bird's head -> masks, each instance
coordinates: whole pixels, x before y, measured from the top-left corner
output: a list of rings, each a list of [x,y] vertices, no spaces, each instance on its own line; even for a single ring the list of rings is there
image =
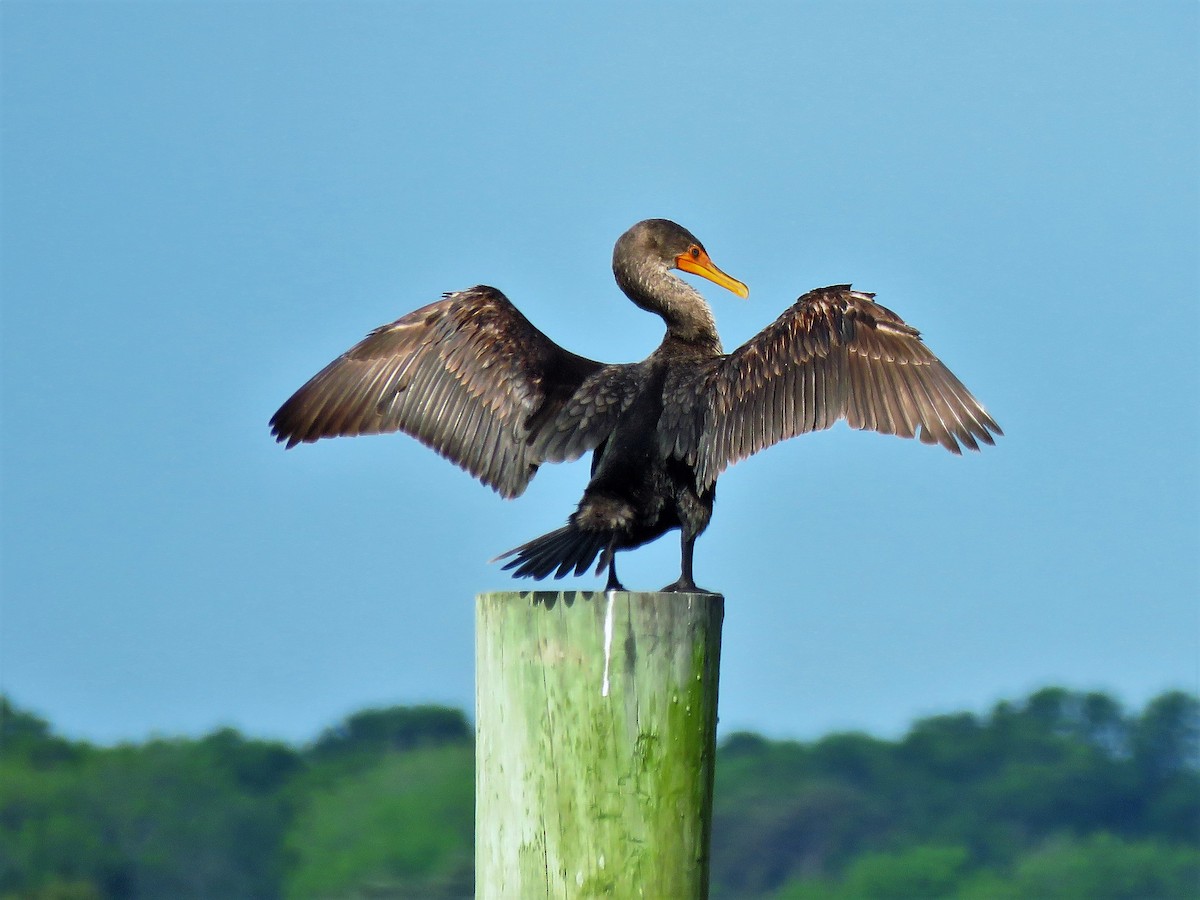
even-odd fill
[[[746,285],[723,272],[712,261],[701,242],[686,229],[672,221],[664,219],[647,219],[635,224],[619,238],[614,249],[613,266],[620,282],[622,271],[629,272],[648,264],[660,266],[664,269],[676,269],[701,276],[743,298],[747,298],[749,292]]]

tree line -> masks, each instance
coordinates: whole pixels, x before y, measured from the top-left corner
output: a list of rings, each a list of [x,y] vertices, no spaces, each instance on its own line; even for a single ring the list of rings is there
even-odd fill
[[[1132,713],[1108,695],[1049,687],[980,715],[964,712],[921,719],[896,741],[850,732],[807,742],[770,740],[750,732],[727,735],[717,751],[711,878],[713,897],[788,900],[1021,900],[1032,897],[1067,900],[1191,900],[1200,895],[1200,699],[1185,692],[1167,692]],[[299,747],[223,729],[199,738],[159,739],[107,747],[63,739],[44,719],[0,696],[0,898],[7,900],[156,900],[160,898],[464,898],[473,896],[473,729],[461,710],[427,706],[363,710]]]

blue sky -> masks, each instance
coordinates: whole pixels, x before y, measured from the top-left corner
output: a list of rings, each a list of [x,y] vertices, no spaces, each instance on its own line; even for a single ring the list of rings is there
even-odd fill
[[[1191,3],[899,3],[725,4],[5,3],[3,7],[3,315],[1,688],[72,735],[107,741],[232,726],[297,740],[363,705],[426,702],[473,705],[473,595],[516,585],[488,559],[563,522],[586,481],[586,464],[544,468],[524,497],[508,503],[403,435],[330,441],[284,453],[265,423],[290,392],[369,330],[456,288],[496,284],[546,333],[573,351],[613,362],[641,359],[660,341],[662,324],[621,297],[608,269],[614,239],[642,217],[672,217],[701,237],[718,265],[751,286],[745,303],[702,281],[728,348],[743,343],[809,287],[852,280],[913,323],[1007,431],[997,447],[962,459],[916,443],[838,428],[773,447],[722,477],[713,524],[698,544],[696,580],[727,594],[720,723],[798,738],[851,727],[892,735],[918,714],[986,705],[1048,683],[1111,691],[1131,705],[1169,687],[1196,689],[1200,641],[1200,497],[1197,424],[1200,212],[1197,7]],[[621,559],[628,586],[651,590],[677,577],[678,543],[673,536]]]

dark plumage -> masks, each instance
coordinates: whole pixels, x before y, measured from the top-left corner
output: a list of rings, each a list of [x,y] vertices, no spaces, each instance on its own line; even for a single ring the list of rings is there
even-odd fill
[[[682,539],[681,578],[663,590],[698,590],[693,579],[693,547],[712,516],[716,478],[728,465],[786,438],[830,427],[840,418],[853,427],[939,444],[956,454],[1003,433],[977,400],[922,342],[918,332],[867,294],[841,284],[808,292],[758,335],[729,355],[723,352],[710,308],[698,292],[668,270],[682,268],[746,297],[747,287],[718,270],[696,237],[674,222],[654,218],[634,225],[616,243],[612,265],[618,285],[635,304],[664,318],[668,330],[660,347],[641,363],[606,365],[565,351],[539,331],[495,287],[479,286],[453,294],[377,329],[321,371],[287,401],[271,420],[272,433],[289,447],[325,437],[405,431],[509,498],[521,494],[542,463],[572,460],[593,450],[591,479],[567,525],[501,555],[515,575],[539,578],[585,573],[597,559],[608,569],[608,589],[619,589],[613,556],[679,527]]]

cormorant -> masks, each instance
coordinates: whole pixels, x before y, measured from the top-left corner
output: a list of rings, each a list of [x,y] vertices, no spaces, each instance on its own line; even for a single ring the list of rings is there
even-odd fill
[[[566,351],[543,334],[496,288],[481,285],[455,293],[377,329],[322,370],[283,404],[270,421],[272,433],[289,447],[327,437],[405,431],[507,497],[520,496],[542,463],[574,460],[592,450],[591,479],[567,525],[500,555],[517,577],[582,575],[599,556],[597,571],[608,568],[607,590],[622,589],[615,571],[615,552],[640,546],[677,527],[682,533],[681,575],[664,591],[702,591],[693,580],[693,544],[711,520],[717,476],[729,465],[783,439],[829,427],[842,418],[852,427],[936,443],[954,453],[992,443],[1002,430],[974,397],[923,343],[918,332],[868,294],[840,284],[808,292],[751,340],[731,353],[724,353],[709,305],[694,288],[670,272],[674,269],[697,274],[745,298],[747,287],[718,269],[697,237],[673,221],[652,218],[635,224],[616,241],[612,268],[619,287],[636,305],[663,318],[667,331],[661,345],[643,362],[608,365]]]

